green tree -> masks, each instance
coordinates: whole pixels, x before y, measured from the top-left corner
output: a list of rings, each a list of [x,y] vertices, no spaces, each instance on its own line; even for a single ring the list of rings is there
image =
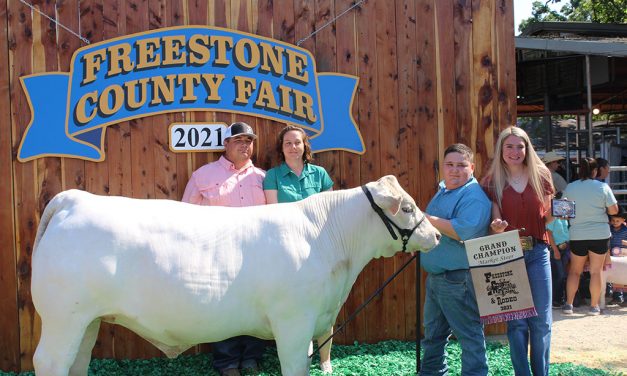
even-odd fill
[[[543,0],[532,2],[532,16],[522,21],[519,26],[518,30],[521,31],[531,23],[547,21],[578,21],[602,23],[627,23],[627,0]],[[563,5],[559,11],[552,10],[549,6],[550,3]]]
[[[552,0],[544,1],[534,1],[532,4],[532,16],[526,19],[522,20],[518,28],[519,32],[520,31],[524,30],[529,24],[538,22],[549,21],[565,21],[568,19],[564,15],[559,12],[555,11],[550,8],[548,4],[552,2]]]

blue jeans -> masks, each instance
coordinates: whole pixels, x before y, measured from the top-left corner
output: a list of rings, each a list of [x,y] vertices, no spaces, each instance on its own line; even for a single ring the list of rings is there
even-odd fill
[[[560,250],[561,257],[559,260],[555,259],[552,251],[549,251],[550,255],[550,259],[552,282],[552,291],[553,301],[560,304],[564,302],[565,298],[566,269],[566,266],[570,258],[570,252],[568,248],[564,250]]]
[[[507,329],[512,364],[516,375],[521,376],[531,375],[529,368],[529,362],[527,356],[529,346],[530,348],[530,355],[531,371],[535,376],[548,375],[549,371],[550,342],[551,336],[552,314],[551,306],[552,298],[551,273],[548,248],[546,244],[539,243],[532,250],[524,252],[524,256],[533,302],[538,315],[527,319],[513,320],[508,322]]]
[[[219,371],[231,368],[237,368],[249,366],[254,361],[259,361],[263,354],[265,347],[265,342],[259,338],[248,336],[238,336],[218,342],[212,343],[213,351],[213,366]]]
[[[472,280],[469,270],[456,270],[438,274],[429,273],[426,282],[426,293],[424,309],[424,317],[425,337],[422,342],[424,353],[420,375],[448,375],[448,369],[446,361],[446,346],[451,333],[455,335],[462,347],[462,375],[487,375],[488,371],[484,333],[475,296]]]

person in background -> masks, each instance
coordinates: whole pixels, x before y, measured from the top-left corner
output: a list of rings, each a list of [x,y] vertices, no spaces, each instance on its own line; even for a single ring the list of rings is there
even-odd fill
[[[258,205],[264,205],[266,201],[262,186],[265,175],[264,171],[254,166],[251,160],[253,153],[253,142],[257,138],[250,126],[243,122],[237,122],[230,125],[227,129],[224,136],[224,143],[225,151],[219,160],[205,165],[194,171],[186,187],[182,201],[195,204],[220,206],[239,207]],[[265,342],[260,339],[249,336],[240,336],[213,343],[214,366],[221,376],[240,376],[240,368],[248,373],[256,374],[258,370],[258,365],[265,348]],[[242,218],[244,226],[246,219]]]
[[[561,161],[565,160],[565,158],[552,151],[546,153],[542,158],[542,160],[551,173],[552,180],[554,189],[556,193],[556,197],[560,198],[563,191],[566,188],[567,184],[566,180],[557,171],[560,167]]]
[[[565,300],[565,291],[566,271],[570,257],[570,253],[568,249],[568,223],[565,219],[555,218],[550,222],[546,224],[550,248],[550,256],[552,287],[552,304],[553,308],[561,308]],[[560,198],[567,185],[566,181],[558,171],[562,162],[565,158],[552,151],[547,153],[541,158],[551,173],[553,186],[556,198]]]
[[[264,193],[268,204],[298,201],[320,192],[332,190],[333,182],[326,170],[322,167],[311,163],[313,159],[308,137],[303,128],[289,125],[282,129],[277,140],[276,149],[282,163],[278,166],[267,171],[263,184]],[[320,368],[327,373],[332,372],[331,357],[331,340],[320,351]],[[332,335],[332,326],[330,330],[317,339],[319,346]]]
[[[610,171],[610,166],[608,160],[600,157],[595,158],[597,165],[598,171],[597,175],[596,180],[606,183],[608,183],[606,180],[609,175]],[[578,293],[581,295],[582,286],[582,282],[586,281],[585,285],[589,286],[590,278],[590,272],[584,271],[581,278]],[[606,296],[611,298],[612,292],[612,283],[607,282],[606,287]],[[611,262],[610,256],[609,252],[606,256],[605,265],[612,263]],[[589,294],[587,290],[585,294]]]
[[[610,220],[610,230],[611,234],[610,243],[610,252],[612,256],[618,256],[622,254],[621,249],[627,246],[627,227],[625,222],[627,214],[620,205],[618,213],[609,216]],[[624,304],[624,295],[622,291],[614,291],[612,301],[608,304],[615,305],[620,305]]]
[[[445,150],[441,169],[444,179],[440,183],[437,192],[425,210],[426,217],[443,235],[439,245],[421,256],[421,264],[427,273],[424,318],[425,337],[422,342],[424,356],[421,365],[420,375],[445,375],[448,371],[446,360],[446,346],[452,332],[461,345],[462,375],[487,375],[488,371],[484,334],[465,248],[461,241],[487,235],[490,218],[491,204],[473,175],[474,169],[474,154],[470,148],[462,144],[453,144]]]
[[[617,201],[608,185],[596,180],[598,169],[595,159],[587,157],[581,159],[579,167],[579,175],[580,179],[570,183],[564,192],[564,197],[576,202],[576,217],[570,220],[570,237],[571,261],[567,279],[567,300],[562,309],[563,314],[572,314],[574,297],[579,285],[580,277],[586,261],[589,260],[590,278],[590,315],[600,315],[599,303],[601,294],[605,286],[602,286],[602,272],[605,259],[609,250],[610,232],[607,215],[615,215],[618,211]]]
[[[506,230],[518,230],[525,245],[523,254],[534,306],[538,316],[507,321],[507,330],[512,364],[516,375],[530,375],[529,365],[534,375],[548,375],[549,369],[552,316],[551,306],[552,300],[552,290],[550,261],[548,249],[549,242],[546,224],[552,221],[550,203],[554,193],[550,171],[537,155],[526,132],[519,127],[511,126],[501,132],[496,143],[494,159],[482,184],[492,202],[492,222],[490,226],[491,233],[500,233]],[[527,359],[530,351],[530,363]]]
[[[605,182],[605,179],[609,176],[610,170],[609,162],[605,159],[599,157],[595,159],[597,164],[598,172],[596,179],[600,181]]]
[[[551,254],[550,260],[551,264],[552,288],[552,292],[553,308],[560,309],[565,301],[566,270],[570,259],[570,251],[568,246],[569,238],[568,221],[560,218],[554,218],[551,222],[547,223],[546,226],[549,238],[549,242]]]

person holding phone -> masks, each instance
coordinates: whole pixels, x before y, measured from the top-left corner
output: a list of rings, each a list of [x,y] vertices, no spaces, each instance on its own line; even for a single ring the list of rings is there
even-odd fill
[[[590,278],[590,304],[589,315],[597,315],[601,313],[599,305],[600,298],[603,288],[602,275],[604,262],[609,249],[611,234],[607,216],[618,213],[617,201],[608,185],[597,180],[598,166],[594,158],[587,157],[580,160],[579,175],[580,179],[569,183],[564,192],[564,197],[576,202],[578,214],[575,218],[570,219],[570,240],[571,258],[566,287],[567,293],[567,300],[562,309],[562,314],[572,314],[575,294],[579,286],[580,276],[583,271],[585,263],[589,260]]]

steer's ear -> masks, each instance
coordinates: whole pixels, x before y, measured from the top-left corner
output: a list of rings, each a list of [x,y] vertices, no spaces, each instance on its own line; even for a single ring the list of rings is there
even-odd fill
[[[400,209],[402,201],[402,195],[398,188],[399,186],[395,177],[391,176],[387,176],[380,179],[375,183],[371,189],[375,203],[384,210],[388,211],[393,216],[397,214]]]
[[[400,209],[402,200],[402,196],[388,196],[390,197],[386,197],[385,202],[386,200],[386,205],[380,205],[383,209],[388,211],[392,216],[396,215]]]

